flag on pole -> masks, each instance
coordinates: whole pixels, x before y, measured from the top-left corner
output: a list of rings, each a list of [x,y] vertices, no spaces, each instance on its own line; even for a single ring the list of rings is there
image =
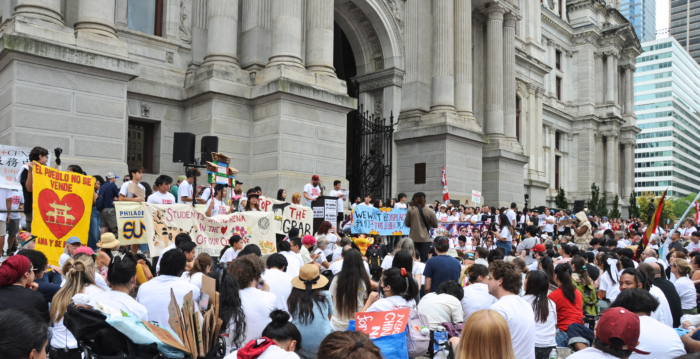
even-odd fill
[[[649,223],[643,235],[642,242],[638,247],[635,256],[637,259],[641,258],[641,254],[642,252],[648,244],[651,237],[655,232],[660,220],[661,214],[664,206],[665,198],[667,194],[667,190],[666,190],[660,200],[653,215],[649,220]]]
[[[696,201],[695,203],[696,213],[692,215],[695,221],[696,225],[698,224],[700,216],[700,208],[699,201]]]
[[[442,175],[443,193],[443,199],[445,202],[449,201],[449,196],[448,189],[446,181],[446,174],[445,167],[443,167],[442,171]]]

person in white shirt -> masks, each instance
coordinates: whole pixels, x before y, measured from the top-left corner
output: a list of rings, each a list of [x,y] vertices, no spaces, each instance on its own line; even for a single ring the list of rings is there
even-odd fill
[[[207,208],[206,213],[207,217],[213,217],[222,214],[227,214],[227,207],[224,201],[226,197],[226,190],[225,185],[221,184],[217,184],[214,188],[214,195],[207,203]]]
[[[669,327],[673,328],[673,315],[671,311],[669,303],[664,292],[658,287],[652,284],[655,276],[655,272],[653,266],[648,263],[640,263],[637,270],[647,276],[643,280],[647,282],[642,286],[637,285],[637,286],[649,292],[659,303],[658,308],[652,312],[651,317],[668,326]],[[635,282],[640,279],[635,277]]]
[[[623,290],[615,301],[611,305],[616,308],[623,308],[639,316],[640,328],[639,344],[637,345],[637,349],[651,354],[645,355],[641,355],[633,352],[629,359],[650,358],[677,358],[687,353],[683,343],[677,332],[672,328],[662,324],[651,316],[652,312],[657,310],[659,303],[650,293],[642,289],[636,288]]]
[[[699,232],[693,228],[693,232],[689,235],[691,241],[686,247],[687,250],[689,254],[691,253],[700,251],[700,232]]]
[[[231,263],[229,273],[233,274],[240,289],[239,294],[246,321],[245,337],[241,343],[247,343],[252,340],[258,339],[263,336],[263,331],[271,320],[270,315],[276,308],[276,295],[270,292],[270,288],[268,283],[262,279],[264,264],[261,258],[253,254],[249,254],[240,257]],[[236,348],[228,348],[228,350],[232,350]]]
[[[241,236],[235,233],[229,240],[229,245],[224,252],[220,257],[220,263],[223,263],[229,266],[231,262],[236,259],[239,253],[243,248],[243,241]]]
[[[602,265],[600,275],[598,279],[599,284],[597,290],[598,298],[607,302],[613,302],[620,292],[620,288],[619,284],[620,280],[620,271],[622,268],[617,257],[614,253],[606,254],[601,252],[598,256],[598,263]],[[599,305],[605,307],[601,301],[599,301]]]
[[[276,298],[275,303],[275,308],[289,312],[288,309],[287,299],[288,299],[293,287],[291,283],[293,277],[292,277],[286,273],[287,263],[286,257],[278,253],[274,253],[268,257],[266,263],[268,268],[261,277],[269,287],[271,293],[275,294]]]
[[[361,206],[365,206],[374,207],[374,205],[370,202],[372,202],[372,198],[371,194],[366,194],[364,198],[364,202],[357,204],[357,205]]]
[[[342,188],[341,190],[341,181],[339,180],[335,180],[334,183],[334,189],[329,192],[329,195],[334,197],[338,197],[337,211],[338,213],[338,220],[339,222],[342,218],[344,202],[344,193]]]
[[[185,296],[191,293],[196,313],[198,311],[197,302],[200,296],[200,289],[196,286],[182,279],[181,276],[185,269],[187,259],[184,253],[178,250],[171,250],[161,256],[161,265],[159,275],[140,286],[136,299],[141,304],[147,309],[148,315],[148,321],[157,321],[162,327],[170,328],[168,321],[170,317],[167,303],[171,302],[171,289],[175,297],[178,307],[183,305]]]
[[[333,275],[337,275],[342,269],[343,264],[344,260],[343,261],[344,256],[347,251],[352,250],[352,246],[348,245],[344,247],[341,247],[341,258],[338,260],[333,262],[328,269],[332,271]],[[369,264],[365,261],[362,262],[369,276],[370,273]]]
[[[514,228],[517,227],[516,217],[517,205],[515,202],[512,202],[510,207],[511,208],[506,211],[506,215]]]
[[[192,205],[195,193],[194,192],[193,185],[195,177],[199,177],[201,174],[198,170],[193,168],[194,169],[189,169],[186,173],[187,179],[181,182],[178,188],[178,202],[188,205]],[[205,199],[201,198],[196,198],[197,202],[200,204],[204,204],[206,203]]]
[[[136,283],[137,261],[131,253],[126,253],[122,256],[116,256],[110,264],[107,278],[111,286],[111,290],[91,295],[89,304],[93,306],[99,305],[108,307],[125,313],[131,316],[144,320],[148,320],[148,312],[146,307],[134,300],[130,295]]]
[[[7,225],[9,221],[9,216],[7,212],[0,212],[0,263],[2,260],[2,256],[5,243],[5,236],[7,232]],[[0,211],[6,211],[11,208],[12,195],[12,190],[3,188],[0,188]],[[8,250],[10,249],[8,245]]]
[[[443,203],[441,206],[440,204],[439,212],[436,212],[436,217],[439,223],[440,222],[447,222],[449,216],[446,211],[446,207]]]
[[[304,187],[303,194],[305,201],[305,205],[310,207],[313,201],[315,201],[321,194],[320,182],[321,182],[319,175],[313,175],[312,178],[311,183],[307,183]]]
[[[134,166],[129,168],[131,180],[123,183],[120,189],[119,194],[119,201],[136,202],[146,202],[145,193],[146,193],[145,188],[140,182],[143,176],[142,172],[143,168],[139,166]],[[137,244],[131,244],[131,250],[132,254],[138,253],[139,245]],[[138,194],[131,191],[130,187],[133,183],[139,188],[141,193]]]
[[[147,204],[165,205],[169,205],[176,204],[176,200],[174,196],[170,193],[170,189],[172,184],[172,177],[165,175],[161,175],[156,179],[155,184],[155,192],[150,195],[147,200]]]
[[[407,209],[407,205],[405,202],[407,197],[405,193],[399,193],[398,196],[398,202],[395,203],[394,208],[397,209]]]
[[[551,211],[547,211],[549,212],[546,212],[545,222],[543,228],[543,232],[547,233],[550,237],[553,237],[554,233],[554,224],[556,223],[556,219],[553,215],[552,217]]]
[[[289,276],[293,278],[299,275],[299,271],[304,264],[303,259],[300,254],[301,240],[297,237],[291,238],[289,242],[284,241],[278,244],[278,253],[282,254],[286,258],[288,263],[286,272]]]
[[[18,243],[15,243],[17,233],[18,233],[20,228],[21,216],[20,212],[14,212],[9,214],[7,221],[8,243],[8,254],[12,253],[12,249],[16,250]],[[19,210],[23,210],[24,202],[23,192],[16,190],[12,190],[8,199],[6,199],[6,205],[9,205],[10,210],[16,211]]]
[[[499,300],[489,308],[502,315],[508,324],[511,334],[513,348],[517,359],[535,359],[535,329],[534,312],[530,304],[518,295],[522,286],[522,276],[520,272],[513,263],[501,261],[493,261],[489,267],[489,278],[487,282],[489,289],[489,293]]]
[[[552,300],[548,298],[549,288],[549,280],[545,272],[536,270],[528,273],[526,278],[524,299],[529,303],[533,310],[535,317],[535,350],[538,358],[547,357],[553,348],[556,348],[557,318],[556,305]]]
[[[383,286],[377,289],[383,292],[383,298],[380,298],[379,292],[372,292],[365,304],[361,312],[378,312],[389,311],[398,309],[415,308],[416,304],[414,299],[418,295],[419,289],[415,280],[408,280],[411,274],[404,269],[392,268],[383,272],[381,281]]]
[[[300,357],[295,353],[301,348],[300,344],[302,341],[301,333],[291,321],[291,316],[286,312],[279,310],[275,310],[269,314],[268,318],[262,319],[269,323],[262,331],[261,335],[263,338],[248,341],[243,347],[228,354],[224,359],[252,358],[259,359],[299,359]]]
[[[158,261],[156,265],[156,276],[160,271],[160,265],[164,255],[168,252],[177,248],[181,243],[186,242],[192,242],[191,237],[186,233],[179,233],[175,238],[174,242],[169,245],[162,250],[159,257]]]
[[[607,217],[604,216],[600,224],[600,228],[603,230],[611,229],[611,225]]]
[[[461,301],[464,316],[462,322],[466,322],[469,317],[477,311],[489,308],[498,300],[489,293],[488,286],[486,283],[488,276],[488,269],[486,266],[479,264],[474,264],[467,270],[468,285],[463,289],[464,295]]]
[[[429,293],[422,297],[417,307],[418,311],[422,314],[426,316],[430,324],[430,329],[435,330],[438,326],[445,322],[455,323],[463,321],[463,311],[461,301],[464,296],[464,291],[457,281],[443,281],[434,293]]]
[[[201,292],[202,286],[202,280],[203,276],[208,275],[213,267],[214,263],[212,258],[209,254],[205,253],[200,253],[194,261],[192,267],[189,271],[185,271],[181,276],[182,279],[187,282],[196,286]]]
[[[684,314],[697,314],[697,293],[694,285],[688,276],[693,271],[689,263],[684,259],[676,258],[671,264],[671,271],[675,276],[678,279],[673,283],[681,299],[681,307]]]

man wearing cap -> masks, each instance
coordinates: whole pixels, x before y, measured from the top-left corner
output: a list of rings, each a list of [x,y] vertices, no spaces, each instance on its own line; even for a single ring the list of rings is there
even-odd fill
[[[98,198],[95,204],[96,210],[100,211],[100,219],[101,235],[109,231],[116,232],[118,227],[114,202],[119,196],[119,188],[116,184],[116,181],[119,177],[113,172],[108,172],[105,177],[106,181],[100,188],[98,192]]]
[[[176,201],[175,203],[179,203],[180,201],[178,197],[178,190],[181,183],[186,180],[186,176],[182,175],[181,175],[177,177],[177,184],[171,186],[170,191],[171,194],[175,197]]]
[[[320,183],[321,181],[319,175],[313,175],[312,178],[311,183],[308,183],[304,186],[303,195],[305,199],[305,205],[310,207],[312,202],[316,200],[321,194]]]
[[[442,282],[451,280],[458,281],[459,279],[461,268],[460,262],[448,254],[449,248],[449,239],[444,236],[438,236],[434,242],[434,248],[438,255],[427,260],[423,275],[425,278],[425,293],[427,294],[436,290]]]
[[[77,237],[73,236],[66,240],[64,252],[59,258],[59,268],[62,268],[64,263],[71,257],[74,255],[76,250],[82,246],[81,240]]]
[[[570,359],[606,359],[615,358],[626,359],[631,357],[633,353],[648,355],[649,353],[638,349],[640,334],[640,319],[636,314],[624,308],[618,307],[613,307],[603,312],[594,332],[595,337],[593,346],[579,351],[568,357]]]

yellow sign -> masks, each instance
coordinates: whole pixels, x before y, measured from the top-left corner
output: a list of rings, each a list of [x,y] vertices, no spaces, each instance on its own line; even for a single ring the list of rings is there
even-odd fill
[[[70,172],[65,172],[46,167],[36,163],[33,168],[33,209],[32,234],[37,236],[36,243],[36,249],[44,253],[47,257],[50,264],[57,265],[59,258],[64,250],[66,240],[71,237],[78,237],[83,245],[87,244],[94,190],[94,178]]]

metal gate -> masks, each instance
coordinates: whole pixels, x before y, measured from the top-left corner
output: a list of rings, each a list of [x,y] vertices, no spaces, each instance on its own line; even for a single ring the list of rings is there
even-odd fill
[[[359,109],[356,113],[353,133],[352,160],[352,180],[350,184],[350,196],[351,200],[359,196],[364,200],[364,196],[369,193],[373,199],[380,199],[385,202],[391,195],[392,169],[392,155],[394,124],[393,111],[388,121],[384,118],[371,114],[365,110],[361,104]],[[383,204],[388,206],[387,202]]]

